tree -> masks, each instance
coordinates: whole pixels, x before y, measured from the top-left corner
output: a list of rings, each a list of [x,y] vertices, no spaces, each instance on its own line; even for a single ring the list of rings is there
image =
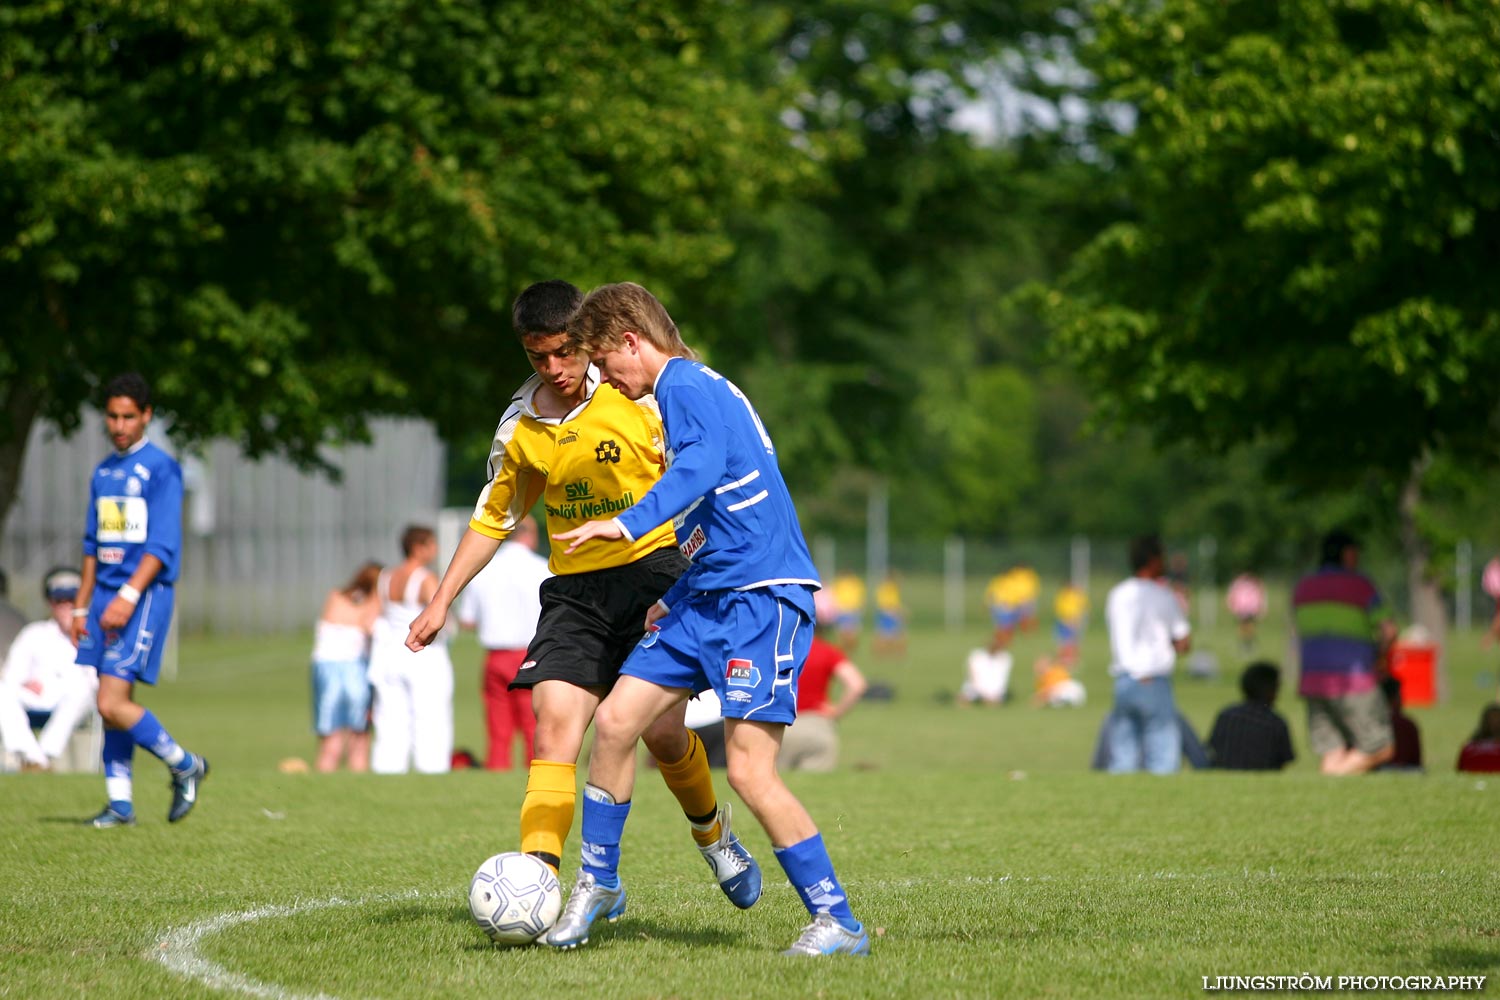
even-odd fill
[[[529,281],[563,274],[583,284],[629,276],[672,283],[705,275],[733,251],[727,220],[815,173],[816,143],[792,150],[778,116],[789,100],[774,81],[743,75],[781,25],[732,6],[586,0],[557,10],[517,1],[273,0],[249,5],[50,0],[0,8],[0,295],[7,305],[0,345],[0,522],[11,504],[30,426],[41,416],[75,429],[81,407],[111,373],[136,367],[150,376],[181,440],[231,435],[253,456],[276,451],[316,467],[322,445],[363,437],[367,415],[424,413],[448,436],[494,420],[504,393],[528,370],[509,330],[508,301]]]
[[[1492,129],[1500,108],[1494,73],[1500,21],[1492,2],[1414,3],[1403,0],[1305,0],[1270,5],[1246,0],[1106,0],[1088,7],[1077,56],[1097,82],[1089,99],[1134,109],[1134,127],[1112,138],[1096,132],[1099,154],[1115,169],[1128,205],[1127,217],[1099,233],[1041,302],[1061,344],[1111,419],[1150,427],[1160,441],[1190,441],[1221,453],[1250,442],[1268,449],[1272,475],[1328,491],[1355,490],[1374,480],[1398,514],[1417,618],[1440,627],[1443,613],[1418,524],[1424,475],[1435,460],[1489,466],[1500,454],[1494,386],[1500,377],[1500,303],[1493,291],[1500,236],[1500,160]]]

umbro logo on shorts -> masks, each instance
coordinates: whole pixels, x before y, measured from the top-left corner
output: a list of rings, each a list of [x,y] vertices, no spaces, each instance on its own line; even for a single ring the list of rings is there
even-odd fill
[[[534,668],[537,666],[537,661],[533,660],[529,660],[522,663],[518,669],[519,670],[526,670]]]

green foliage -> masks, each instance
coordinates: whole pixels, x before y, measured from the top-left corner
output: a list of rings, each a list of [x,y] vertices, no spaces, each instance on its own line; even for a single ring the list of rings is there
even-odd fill
[[[0,439],[23,438],[30,419],[12,401],[35,396],[41,413],[71,428],[91,390],[114,371],[136,367],[153,377],[178,434],[189,440],[229,433],[254,455],[276,450],[315,465],[322,444],[361,436],[368,413],[423,413],[449,434],[493,421],[496,395],[527,371],[509,330],[508,301],[528,281],[562,274],[584,285],[623,276],[668,282],[704,276],[734,249],[725,220],[807,176],[815,147],[789,152],[778,114],[786,99],[774,82],[741,74],[741,63],[758,59],[778,25],[736,8],[659,2],[621,7],[597,0],[570,5],[567,18],[529,4],[395,0],[186,4],[58,1],[0,7],[0,212],[13,223],[0,237],[0,291],[8,305],[0,365]]]
[[[1500,43],[1500,16],[1491,0],[1444,4],[1381,0],[1282,3],[1112,0],[1092,6],[1079,59],[1098,79],[1095,97],[1134,108],[1135,126],[1105,146],[1129,201],[1128,216],[1093,239],[1044,302],[1064,354],[1079,367],[1108,416],[1150,426],[1161,441],[1193,441],[1218,451],[1258,440],[1270,448],[1273,474],[1336,489],[1355,489],[1370,470],[1398,484],[1428,452],[1488,463],[1498,456],[1493,386],[1500,375],[1500,310],[1492,291],[1500,215],[1500,166],[1491,129],[1500,107],[1492,57]]]

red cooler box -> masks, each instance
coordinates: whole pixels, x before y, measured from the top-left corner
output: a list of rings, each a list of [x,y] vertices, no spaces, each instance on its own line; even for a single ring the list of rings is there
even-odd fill
[[[1436,702],[1435,676],[1438,647],[1428,644],[1408,644],[1398,641],[1391,649],[1391,674],[1401,682],[1403,704],[1407,706],[1430,706]]]

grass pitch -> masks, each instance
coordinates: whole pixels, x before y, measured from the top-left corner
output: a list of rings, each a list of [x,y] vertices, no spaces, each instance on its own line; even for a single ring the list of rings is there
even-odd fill
[[[920,631],[903,657],[855,656],[872,679],[894,688],[895,700],[865,703],[843,723],[844,763],[838,774],[789,776],[820,825],[858,914],[876,931],[871,959],[800,961],[779,958],[807,918],[746,809],[736,827],[768,872],[765,897],[748,913],[721,898],[659,779],[643,773],[624,846],[629,912],[578,952],[493,948],[470,923],[464,898],[469,875],[486,855],[513,848],[525,775],[464,772],[441,777],[279,774],[278,760],[311,756],[305,637],[253,641],[197,640],[182,644],[182,678],[142,695],[183,743],[206,752],[215,767],[195,814],[169,827],[166,772],[152,757],[136,755],[138,828],[96,832],[79,824],[104,801],[98,776],[0,777],[0,997],[142,996],[381,997],[1176,997],[1202,994],[1205,975],[1500,975],[1500,864],[1497,859],[1500,781],[1453,774],[1452,761],[1494,685],[1472,635],[1455,638],[1448,705],[1412,711],[1423,731],[1429,773],[1323,780],[1308,755],[1300,705],[1288,690],[1281,699],[1300,757],[1283,775],[1186,773],[1169,779],[1091,774],[1086,764],[1109,700],[1102,635],[1088,636],[1082,677],[1091,695],[1087,708],[1058,712],[1027,707],[1030,662],[1044,640],[1026,635],[1017,646],[1016,703],[988,711],[951,705],[966,650],[984,638],[978,628],[965,635]],[[1178,683],[1179,703],[1200,732],[1235,694],[1239,656],[1227,635],[1199,638],[1227,664],[1218,680]],[[481,750],[476,649],[457,644],[459,743]],[[562,879],[571,885],[577,824]],[[1284,649],[1284,636],[1269,634],[1266,649]]]

